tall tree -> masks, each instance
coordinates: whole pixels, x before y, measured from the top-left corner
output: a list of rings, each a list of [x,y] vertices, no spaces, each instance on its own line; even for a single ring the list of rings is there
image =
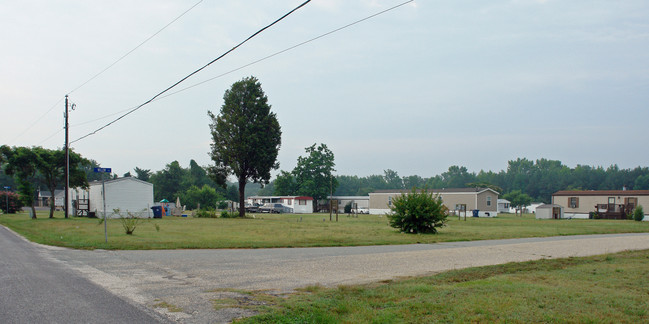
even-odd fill
[[[65,180],[65,169],[66,165],[65,156],[65,150],[52,150],[39,147],[36,147],[31,150],[36,154],[37,159],[36,167],[40,174],[43,178],[44,182],[51,194],[49,218],[53,218],[55,206],[55,192],[57,188],[62,185]],[[91,162],[84,159],[78,154],[70,150],[69,155],[70,187],[78,187],[87,188],[88,184],[85,171],[78,167]]]
[[[473,173],[469,173],[466,167],[454,165],[449,167],[447,172],[442,173],[442,178],[447,188],[463,188],[467,186],[467,184],[475,181],[475,176]]]
[[[218,185],[225,186],[228,175],[232,174],[236,176],[239,184],[239,205],[244,207],[245,187],[248,181],[264,184],[269,184],[271,170],[279,168],[277,157],[281,144],[281,129],[275,113],[271,112],[271,107],[259,81],[254,77],[249,77],[235,83],[224,93],[224,102],[218,117],[208,110],[208,114],[212,121],[210,125],[212,140],[210,156],[215,164],[208,168],[209,175]],[[245,207],[239,209],[239,217],[245,217]]]
[[[86,178],[88,182],[99,181],[103,180],[102,179],[102,173],[94,172],[94,168],[99,167],[100,167],[100,164],[96,161],[92,159],[89,159],[87,163],[85,163],[79,167],[84,171],[85,175],[86,173]]]
[[[388,185],[389,189],[404,189],[404,184],[402,179],[395,170],[388,169],[384,171],[384,177],[385,181]]]
[[[23,147],[13,147],[13,148],[3,145],[0,149],[6,163],[5,172],[9,175],[13,175],[18,183],[18,190],[23,204],[31,207],[32,213],[32,218],[36,220],[36,213],[34,204],[36,193],[36,188],[34,184],[36,180],[38,157],[36,153],[31,148]]]
[[[511,202],[509,203],[516,208],[516,213],[520,212],[521,217],[525,208],[525,207],[529,206],[532,200],[530,196],[524,193],[519,190],[516,190],[504,195],[503,198]]]
[[[312,197],[314,198],[314,208],[317,208],[319,200],[325,199],[330,193],[336,190],[338,184],[337,180],[332,174],[335,170],[334,156],[333,152],[329,150],[325,143],[316,147],[316,143],[305,149],[309,156],[303,157],[298,157],[297,165],[293,171],[296,180],[297,188],[297,194]]]
[[[273,194],[281,196],[288,196],[295,195],[297,190],[297,184],[295,178],[291,172],[282,171],[276,178],[274,182],[274,189]]]
[[[141,169],[137,167],[136,166],[134,170],[136,174],[136,178],[143,181],[149,181],[150,178],[152,173],[150,169]]]
[[[182,185],[186,176],[187,170],[181,167],[178,161],[174,161],[166,165],[165,169],[157,172],[151,176],[150,180],[154,184],[155,192],[155,200],[158,201],[164,199],[172,201],[179,196],[179,192],[184,191]]]
[[[190,160],[189,173],[190,181],[191,185],[194,185],[200,188],[206,185],[214,187],[213,181],[209,178],[205,169],[199,165],[194,159]]]

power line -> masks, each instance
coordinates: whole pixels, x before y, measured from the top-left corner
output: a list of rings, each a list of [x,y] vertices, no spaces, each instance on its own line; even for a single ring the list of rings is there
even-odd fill
[[[53,137],[57,135],[63,131],[63,128],[60,129],[51,135],[46,138],[38,144],[40,146],[41,145]]]
[[[20,137],[30,130],[33,127],[42,119],[61,103],[62,99],[64,98],[60,98],[49,110],[48,108],[47,112],[42,115],[33,122],[32,122],[30,126],[25,129],[25,130],[14,137],[10,142],[13,142]]]
[[[75,91],[81,88],[90,82],[95,79],[118,63],[150,40],[186,14],[205,0],[199,0],[199,1],[171,21],[156,32],[147,38],[138,45],[120,57],[115,61],[87,80],[72,90],[67,93],[70,94]],[[38,118],[26,129],[11,140],[12,143],[17,139],[23,135],[33,127],[41,120],[53,110],[56,106],[62,102],[64,98],[62,97],[49,109],[42,115]],[[41,142],[41,143],[46,141],[53,136],[50,136]]]
[[[276,56],[306,44],[327,36],[347,28],[385,13],[415,1],[416,0],[410,0],[389,8],[353,22],[302,42],[254,61],[223,73],[195,84],[160,97],[159,99],[165,98],[176,94],[200,85],[232,73]]]
[[[409,0],[361,19],[355,21],[335,29],[292,46],[259,59],[223,73],[213,77],[178,90],[159,97],[151,101],[155,101],[166,98],[198,86],[235,72],[263,61],[284,53],[296,48],[314,41],[350,27],[362,22],[370,19],[392,10],[396,9],[416,0]],[[78,126],[98,121],[136,108],[138,107],[132,107],[91,120],[79,123],[71,126]]]
[[[150,99],[127,112],[116,119],[90,133],[70,142],[71,144],[93,135],[118,121],[143,107],[153,101],[160,96],[178,85],[197,73],[208,67],[210,65],[235,50],[246,42],[285,18],[294,12],[298,10],[310,2],[312,0],[308,0],[295,8],[268,25],[259,30],[247,38],[243,41],[213,60],[191,73],[167,88],[154,96]]]
[[[116,61],[109,65],[98,73],[93,76],[89,79],[69,92],[68,95],[75,91],[84,86],[112,67],[126,57],[143,45],[179,19],[194,8],[204,0],[200,0],[191,7],[185,11],[177,17],[163,27],[152,35],[146,39],[134,48],[116,60]]]

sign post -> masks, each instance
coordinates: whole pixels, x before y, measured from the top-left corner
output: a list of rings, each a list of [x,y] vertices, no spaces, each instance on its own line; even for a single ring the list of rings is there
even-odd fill
[[[111,168],[104,168],[94,167],[94,172],[98,173],[102,173],[101,177],[102,179],[102,187],[103,209],[103,214],[104,212],[103,218],[104,222],[105,238],[105,243],[107,243],[107,224],[106,211],[105,190],[105,186],[104,173],[108,173],[110,174],[112,172]]]
[[[8,205],[9,207],[8,200],[8,190],[11,188],[8,186],[4,186],[6,199],[6,206],[5,213],[8,214],[9,214],[9,209]]]

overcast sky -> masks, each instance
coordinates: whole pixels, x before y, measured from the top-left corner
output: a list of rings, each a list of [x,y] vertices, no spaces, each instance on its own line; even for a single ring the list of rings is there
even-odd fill
[[[571,167],[580,164],[629,168],[648,165],[649,148],[649,1],[558,0],[430,1],[419,0],[273,57],[147,105],[105,129],[71,145],[78,152],[121,175],[138,167],[158,171],[175,159],[186,168],[191,158],[205,166],[209,164],[210,137],[207,110],[219,113],[224,92],[232,83],[252,75],[258,77],[283,130],[279,159],[281,170],[292,170],[306,146],[325,142],[335,155],[337,174],[365,176],[393,169],[403,176],[416,174],[426,178],[444,172],[452,165],[466,166],[470,171],[507,169],[507,161],[520,157],[556,159]],[[75,140],[115,119],[127,109],[137,106],[229,49],[304,1],[258,1],[204,0],[156,36],[89,83],[78,87],[194,5],[199,0],[111,1],[20,1],[0,1],[0,84],[1,112],[0,144],[62,148],[64,141],[63,123],[64,97],[67,93],[77,108],[70,113],[70,139]],[[177,90],[210,79],[403,2],[399,0],[316,0],[180,85]]]

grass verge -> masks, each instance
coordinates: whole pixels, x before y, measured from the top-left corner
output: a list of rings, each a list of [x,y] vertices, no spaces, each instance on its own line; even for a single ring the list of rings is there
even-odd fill
[[[274,303],[257,309],[262,314],[236,321],[238,323],[430,323],[434,322],[479,323],[507,322],[516,323],[551,323],[560,322],[583,323],[649,323],[649,266],[649,250],[580,258],[551,259],[465,269],[447,272],[427,277],[415,278],[364,285],[346,286],[330,289],[316,286],[284,299],[277,298]]]
[[[639,232],[649,232],[649,222],[637,222],[625,220],[536,220],[533,215],[518,216],[504,215],[494,218],[467,218],[467,221],[450,218],[447,226],[440,229],[439,234],[403,234],[390,227],[386,216],[370,215],[361,215],[357,218],[340,216],[338,222],[329,221],[329,214],[319,214],[257,214],[255,218],[239,219],[226,219],[166,217],[141,224],[132,235],[126,235],[119,220],[108,220],[108,244],[104,240],[104,226],[99,224],[97,219],[80,218],[74,217],[65,220],[60,212],[52,219],[48,219],[45,212],[32,221],[27,214],[0,215],[0,224],[4,225],[33,241],[43,244],[83,249],[169,249],[210,248],[257,248],[380,245],[427,243],[532,237],[542,237],[564,235],[626,233]]]

